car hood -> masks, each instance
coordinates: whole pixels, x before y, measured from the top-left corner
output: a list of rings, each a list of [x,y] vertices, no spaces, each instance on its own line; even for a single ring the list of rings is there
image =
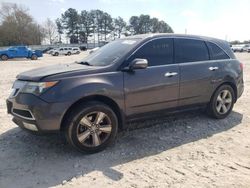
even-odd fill
[[[51,66],[47,66],[42,68],[39,68],[24,72],[18,75],[17,74],[17,79],[21,80],[34,81],[38,81],[46,77],[53,75],[70,72],[79,71],[83,71],[96,70],[97,68],[98,67],[84,65],[76,63],[72,63],[70,64],[60,64]]]

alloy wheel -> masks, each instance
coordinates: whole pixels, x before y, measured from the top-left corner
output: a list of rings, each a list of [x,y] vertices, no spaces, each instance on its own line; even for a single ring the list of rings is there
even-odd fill
[[[232,95],[230,91],[228,90],[222,90],[219,94],[216,101],[216,109],[219,114],[226,114],[230,109],[233,101],[232,99]]]
[[[79,142],[83,145],[87,147],[96,147],[100,145],[106,141],[109,137],[111,133],[112,129],[111,119],[108,116],[108,115],[103,112],[99,111],[97,111],[89,113],[82,118],[78,124],[77,129],[77,137]]]

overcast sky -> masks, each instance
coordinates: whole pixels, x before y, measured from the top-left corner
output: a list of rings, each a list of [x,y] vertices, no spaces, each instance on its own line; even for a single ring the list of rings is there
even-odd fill
[[[0,0],[0,2],[13,2],[18,4],[22,4],[29,8],[30,12],[35,19],[40,23],[44,22],[46,18],[56,19],[66,10],[69,8],[74,8],[78,10],[83,10],[100,9],[109,13],[113,17],[121,16],[127,21],[133,15],[147,14],[165,21],[172,27],[175,33],[185,33],[185,29],[187,29],[187,33],[210,36],[230,40],[250,40],[250,0]]]

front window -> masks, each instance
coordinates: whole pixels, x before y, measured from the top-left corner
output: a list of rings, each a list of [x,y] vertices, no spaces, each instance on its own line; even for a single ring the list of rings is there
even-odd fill
[[[93,66],[105,66],[110,65],[115,63],[122,57],[138,44],[142,39],[136,38],[131,39],[133,38],[127,39],[119,39],[109,43],[97,50],[92,53],[82,60],[82,62],[89,62],[87,63]]]

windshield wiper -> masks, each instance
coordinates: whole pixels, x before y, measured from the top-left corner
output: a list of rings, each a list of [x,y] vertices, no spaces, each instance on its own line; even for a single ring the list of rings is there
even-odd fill
[[[76,62],[76,63],[89,66],[94,66],[89,63],[90,62],[85,61],[81,61],[83,62]]]

